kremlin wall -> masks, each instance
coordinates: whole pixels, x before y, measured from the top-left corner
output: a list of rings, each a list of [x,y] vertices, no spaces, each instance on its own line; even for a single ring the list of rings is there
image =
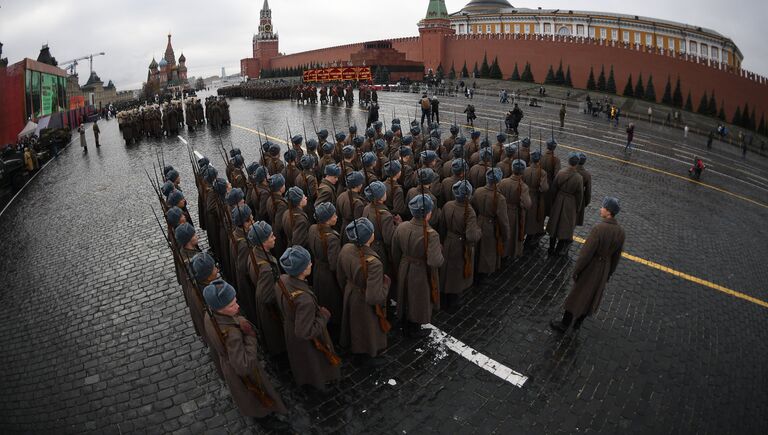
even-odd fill
[[[704,93],[716,92],[719,107],[722,103],[729,121],[738,107],[748,104],[755,112],[758,119],[768,110],[768,79],[740,68],[742,57],[738,47],[728,38],[714,31],[689,25],[642,17],[589,12],[548,10],[515,9],[504,0],[472,0],[460,12],[448,14],[443,0],[430,0],[426,16],[419,23],[419,36],[389,40],[393,49],[403,54],[409,63],[422,62],[425,72],[441,65],[446,73],[453,66],[458,73],[466,61],[470,70],[487,55],[489,62],[497,57],[505,79],[511,75],[516,62],[520,70],[529,61],[536,82],[542,83],[550,67],[556,68],[562,60],[563,68],[570,67],[574,88],[585,88],[591,67],[597,75],[604,65],[606,72],[613,66],[617,90],[623,89],[628,77],[653,77],[659,99],[669,76],[673,85],[679,76],[683,97],[690,93],[693,101],[698,102]],[[314,64],[349,64],[354,57],[371,59],[360,55],[366,50],[363,42],[284,55],[278,55],[278,36],[272,32],[271,12],[266,0],[261,15],[260,33],[253,38],[254,57],[241,60],[241,74],[257,78],[261,68],[288,68]],[[376,59],[368,60],[367,66],[377,66]],[[395,72],[397,65],[385,65]],[[395,73],[391,77],[396,80],[400,76]]]

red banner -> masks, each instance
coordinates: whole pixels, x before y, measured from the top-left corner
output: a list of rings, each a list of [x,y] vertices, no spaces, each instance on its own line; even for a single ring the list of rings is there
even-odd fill
[[[303,79],[305,83],[316,82],[350,81],[368,81],[372,80],[372,76],[371,67],[367,66],[361,67],[327,68],[305,70],[303,73]]]

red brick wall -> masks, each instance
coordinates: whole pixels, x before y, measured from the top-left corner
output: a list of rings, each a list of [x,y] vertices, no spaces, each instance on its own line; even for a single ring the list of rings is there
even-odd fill
[[[352,44],[309,51],[281,56],[276,57],[272,59],[271,65],[273,69],[282,68],[287,68],[314,63],[328,63],[339,60],[348,61],[353,53],[357,52],[363,48],[363,43]]]
[[[241,70],[240,72],[241,76],[247,76],[250,78],[258,78],[260,74],[260,62],[258,59],[250,58],[245,58],[240,61]]]
[[[21,62],[6,68],[0,68],[0,108],[0,150],[7,144],[17,142],[17,134],[22,130],[26,123],[25,118],[24,73],[24,64]]]
[[[695,109],[704,91],[709,95],[714,89],[719,106],[724,99],[728,122],[737,107],[748,103],[750,108],[754,108],[758,119],[764,111],[768,111],[768,87],[764,79],[760,83],[723,70],[670,56],[590,43],[574,43],[545,40],[512,39],[511,34],[507,37],[458,37],[449,39],[443,64],[447,70],[454,61],[458,72],[466,59],[470,74],[476,60],[480,65],[486,52],[490,64],[497,55],[505,79],[512,74],[516,61],[521,74],[526,62],[530,62],[535,80],[540,83],[544,81],[550,65],[556,70],[562,58],[564,71],[570,65],[573,84],[578,88],[585,88],[591,65],[595,70],[595,79],[599,76],[601,65],[606,65],[606,80],[613,64],[617,91],[621,92],[626,84],[630,73],[635,81],[641,72],[647,84],[648,76],[653,75],[655,91],[658,101],[663,95],[667,77],[671,74],[673,91],[677,75],[681,77],[681,87],[684,100],[690,90]]]

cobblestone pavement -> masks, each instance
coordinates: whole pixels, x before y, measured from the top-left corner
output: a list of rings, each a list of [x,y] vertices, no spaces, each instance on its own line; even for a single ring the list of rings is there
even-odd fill
[[[101,124],[103,148],[96,150],[89,131],[89,154],[71,146],[28,186],[0,218],[0,332],[0,433],[246,433],[250,432],[437,433],[714,433],[755,434],[768,432],[768,375],[763,364],[768,353],[768,308],[625,258],[609,284],[600,312],[586,321],[579,334],[553,335],[546,322],[560,315],[578,245],[571,248],[570,258],[548,259],[542,251],[505,265],[503,270],[466,294],[464,307],[454,314],[438,313],[433,322],[446,333],[529,378],[520,389],[432,341],[405,340],[393,333],[387,353],[391,362],[378,373],[343,365],[343,379],[324,398],[293,386],[288,369],[270,364],[270,371],[291,411],[288,422],[240,418],[202,343],[196,339],[172,268],[172,260],[149,209],[156,201],[144,175],[161,146],[167,162],[180,169],[188,198],[196,197],[185,147],[178,140],[148,141],[127,148],[119,138],[115,121]],[[685,144],[679,131],[637,122],[638,151],[623,154],[623,129],[570,112],[564,130],[555,129],[561,157],[572,147],[587,150],[594,181],[594,202],[587,210],[587,224],[577,232],[583,238],[597,219],[598,201],[607,193],[621,197],[623,210],[619,217],[627,233],[626,252],[761,300],[768,300],[767,273],[768,160],[750,155],[743,161],[735,150],[716,143],[714,152],[703,151],[705,138],[691,136]],[[304,119],[311,132],[310,116],[323,127],[348,125],[347,114],[360,126],[366,121],[362,111],[232,99],[233,126],[223,132],[222,143],[238,145],[248,159],[256,159],[258,141],[251,128],[265,129],[270,136],[284,139],[286,118],[296,134]],[[185,134],[191,144],[220,166],[217,135],[205,130]],[[382,115],[390,122],[393,105],[404,120],[419,96],[381,94]],[[476,98],[479,125],[495,129],[504,109],[489,99]],[[710,166],[699,185],[673,175],[686,175],[689,154],[702,153]],[[543,127],[545,141],[558,108],[524,109],[534,128]],[[465,99],[442,98],[443,123],[464,109]],[[192,216],[197,216],[196,201],[190,201]]]

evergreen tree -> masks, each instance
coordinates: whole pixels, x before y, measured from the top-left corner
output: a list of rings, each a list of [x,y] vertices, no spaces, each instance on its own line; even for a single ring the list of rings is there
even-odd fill
[[[701,98],[697,111],[697,113],[705,115],[708,113],[708,99],[707,95],[705,91]]]
[[[552,65],[550,65],[549,69],[544,82],[545,85],[555,84],[555,76]]]
[[[645,86],[644,88],[642,73],[640,73],[634,91],[634,95],[635,97],[640,99],[644,98],[645,92]]]
[[[565,78],[563,69],[562,64],[562,60],[561,60],[557,71],[555,75],[555,84],[562,86],[565,82]]]
[[[435,77],[438,82],[444,79],[444,70],[441,62],[438,66]]]
[[[516,61],[515,63],[514,70],[510,78],[510,80],[515,81],[520,81],[521,79],[518,68],[518,65]]]
[[[474,66],[473,73],[473,78],[479,78],[481,77],[477,62],[476,61]]]
[[[737,126],[741,126],[742,124],[742,118],[741,111],[740,107],[737,106],[732,119],[732,124]]]
[[[465,60],[463,67],[461,71],[461,78],[467,78],[469,77],[469,73],[466,61]]]
[[[690,91],[689,90],[684,108],[686,111],[693,112],[693,106],[692,99]]]
[[[717,116],[717,105],[715,95],[715,90],[713,89],[712,93],[711,93],[708,105],[708,109],[707,113],[708,115],[713,117]]]
[[[724,122],[726,121],[726,115],[724,107],[724,100],[721,100],[721,103],[719,111],[717,115],[718,119],[719,119]]]
[[[616,94],[617,92],[614,74],[614,70],[612,65],[611,68],[608,80],[606,84],[606,92],[613,94]]]
[[[596,89],[596,86],[594,74],[593,67],[590,67],[590,72],[586,86],[587,91],[588,90],[593,91]]]
[[[662,99],[662,103],[664,104],[671,105],[672,103],[672,96],[670,76],[668,74],[668,79],[666,84],[664,93]]]
[[[751,124],[749,107],[748,103],[746,103],[744,108],[742,111],[741,116],[742,118],[741,127],[749,129]]]
[[[655,88],[652,75],[650,75],[645,89],[645,100],[655,103],[657,98],[656,97]]]
[[[454,63],[452,63],[451,68],[449,74],[449,79],[451,80],[455,80],[457,76]]]
[[[673,95],[672,103],[674,107],[682,107],[683,103],[683,100],[681,88],[680,78],[678,75],[677,81]]]
[[[480,71],[480,77],[486,79],[490,77],[490,67],[488,63],[487,57],[487,53],[485,53]]]
[[[632,79],[632,75],[630,74],[628,78],[628,80],[623,92],[623,96],[628,97],[634,97],[634,92]]]
[[[496,57],[493,62],[491,66],[489,74],[489,78],[493,79],[502,80],[503,78],[503,74],[498,63],[498,58]]]
[[[535,81],[531,68],[530,63],[526,62],[526,65],[524,69],[523,73],[521,77],[521,80],[525,82],[529,82],[533,83]]]
[[[603,92],[607,91],[606,90],[606,79],[605,77],[604,64],[601,69],[601,72],[598,79],[597,86],[597,90]]]
[[[765,117],[764,112],[761,116],[760,122],[759,122],[757,130],[759,134],[761,134],[765,135],[766,133],[766,128]]]
[[[567,69],[565,80],[565,86],[572,88],[573,88],[573,82],[572,82],[570,66],[568,66]]]
[[[751,112],[749,120],[750,120],[749,128],[754,131],[757,127],[757,123],[755,111],[755,110],[754,106]]]

